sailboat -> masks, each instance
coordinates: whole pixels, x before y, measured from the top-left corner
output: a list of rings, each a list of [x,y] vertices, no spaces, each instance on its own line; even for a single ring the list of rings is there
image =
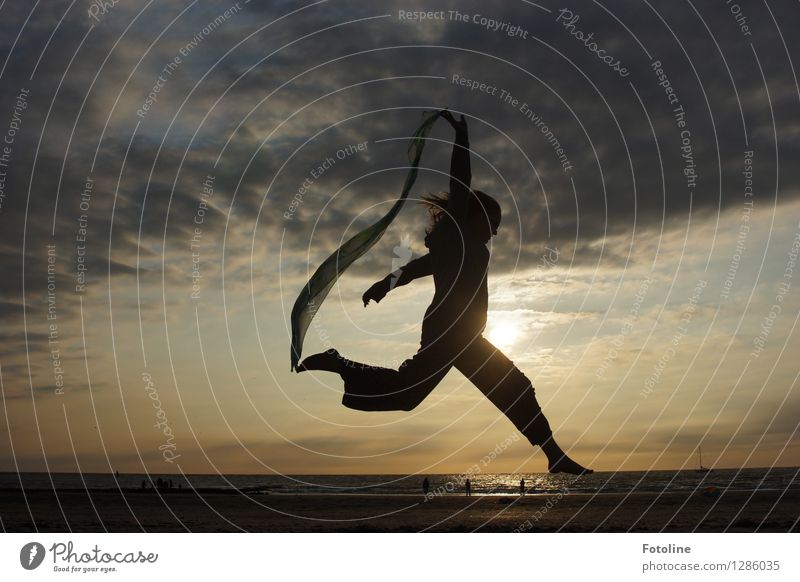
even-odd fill
[[[694,470],[697,473],[706,473],[710,471],[710,469],[703,466],[702,461],[702,448],[699,444],[698,449],[699,463],[699,467]]]

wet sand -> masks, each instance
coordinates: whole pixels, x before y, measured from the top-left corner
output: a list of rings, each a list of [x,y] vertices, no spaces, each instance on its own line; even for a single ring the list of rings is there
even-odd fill
[[[0,516],[5,531],[78,532],[177,532],[181,531],[202,532],[415,532],[422,531],[445,532],[593,532],[692,532],[779,532],[798,531],[797,521],[800,514],[800,492],[788,491],[728,492],[712,498],[696,493],[587,494],[508,496],[447,496],[425,501],[421,495],[300,495],[223,493],[218,491],[169,491],[160,495],[152,491],[97,491],[88,493],[77,491],[20,491],[0,490]]]

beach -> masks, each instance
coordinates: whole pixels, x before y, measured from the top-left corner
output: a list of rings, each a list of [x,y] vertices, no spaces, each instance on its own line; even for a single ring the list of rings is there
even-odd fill
[[[243,532],[609,532],[797,532],[800,513],[800,492],[793,490],[730,491],[711,496],[697,492],[566,494],[443,496],[339,494],[275,494],[188,490],[163,492],[131,490],[114,491],[26,490],[0,490],[0,516],[4,530],[11,532]]]

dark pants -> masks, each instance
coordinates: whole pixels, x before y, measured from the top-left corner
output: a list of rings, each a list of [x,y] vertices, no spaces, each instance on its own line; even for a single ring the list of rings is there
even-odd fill
[[[422,345],[420,349],[411,359],[405,360],[397,370],[377,367],[347,360],[341,374],[346,386],[342,402],[348,408],[365,411],[409,411],[418,406],[453,367],[466,376],[515,426],[533,444],[541,445],[552,436],[551,428],[538,403],[530,380],[503,354],[480,334],[468,343],[444,340]]]

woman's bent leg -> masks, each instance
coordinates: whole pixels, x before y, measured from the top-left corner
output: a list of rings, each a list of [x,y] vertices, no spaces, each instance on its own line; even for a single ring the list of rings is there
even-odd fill
[[[552,439],[552,432],[549,424],[540,407],[530,380],[499,350],[480,335],[474,340],[455,362],[455,367],[474,383],[495,406],[504,413],[515,426],[533,445],[543,445]]]
[[[442,354],[431,348],[422,347],[411,359],[405,360],[397,370],[346,360],[339,372],[344,381],[345,387],[342,404],[351,409],[366,411],[409,411],[418,406],[444,377],[453,365],[446,358],[442,359]]]

